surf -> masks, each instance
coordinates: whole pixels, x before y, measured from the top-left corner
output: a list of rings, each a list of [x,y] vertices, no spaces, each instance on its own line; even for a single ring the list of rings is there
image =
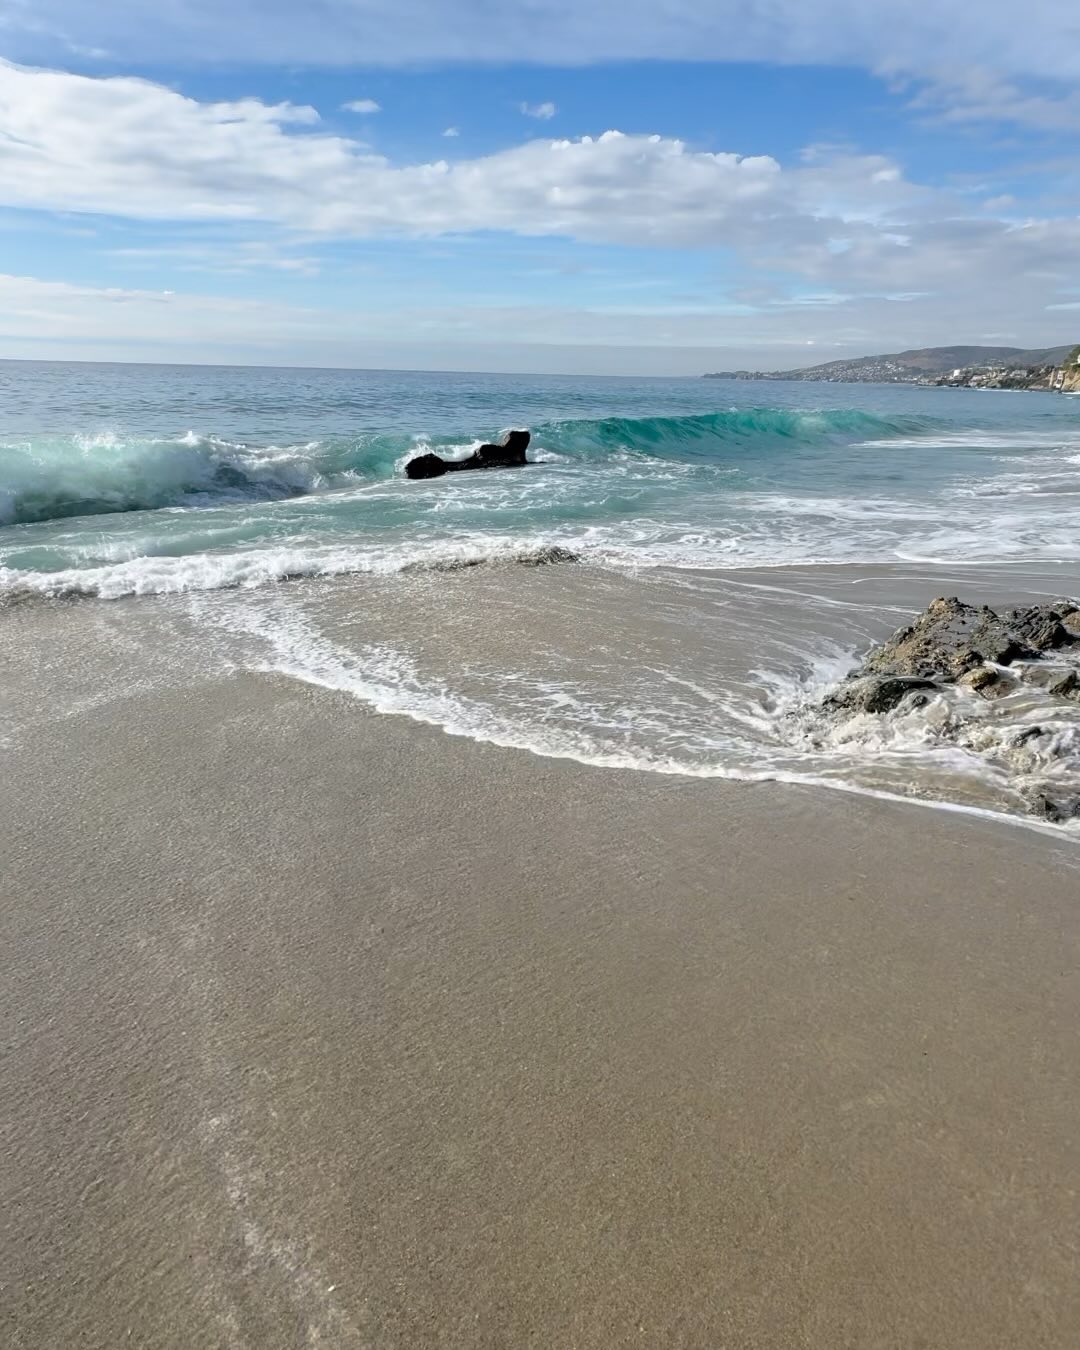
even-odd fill
[[[258,445],[190,432],[173,437],[126,437],[112,432],[0,445],[0,525],[37,524],[80,517],[277,501],[344,490],[398,476],[406,459],[417,452],[434,451],[452,458],[466,456],[478,442],[456,435],[367,434],[290,444]],[[763,452],[789,445],[927,436],[935,430],[932,420],[917,416],[887,417],[852,409],[814,411],[761,407],[678,416],[557,420],[539,424],[533,434],[537,459],[596,464],[627,457],[695,465],[722,465],[726,454]]]
[[[354,485],[376,472],[390,473],[403,448],[395,437],[375,438],[362,446],[318,442],[257,446],[189,432],[174,438],[125,438],[111,433],[0,446],[0,525],[32,524],[88,516],[287,499]]]

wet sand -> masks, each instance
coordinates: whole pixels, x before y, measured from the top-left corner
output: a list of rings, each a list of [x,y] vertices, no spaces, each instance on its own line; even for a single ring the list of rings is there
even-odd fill
[[[1079,1338],[1080,848],[1017,827],[833,792],[606,771],[472,743],[280,677],[235,673],[184,687],[138,688],[55,721],[25,722],[6,742],[0,798],[3,1059],[0,1063],[0,1341],[16,1350],[80,1347],[646,1347],[981,1350],[1074,1346]]]

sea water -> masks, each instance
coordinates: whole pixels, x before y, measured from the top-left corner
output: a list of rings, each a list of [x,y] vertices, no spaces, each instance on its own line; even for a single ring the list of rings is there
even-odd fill
[[[367,703],[483,739],[603,765],[699,775],[791,778],[1005,812],[1021,812],[1024,781],[978,750],[961,751],[934,733],[941,706],[908,725],[872,719],[831,739],[807,720],[815,698],[856,662],[859,652],[941,592],[993,603],[1080,593],[1080,399],[1043,394],[824,384],[0,362],[0,603],[166,596],[208,635],[229,636],[230,658],[348,690]],[[402,473],[409,456],[428,450],[459,457],[513,425],[533,431],[529,468],[410,483]],[[986,711],[988,745],[1050,712],[1030,700]],[[542,560],[554,546],[577,555],[581,564],[511,581],[499,565]],[[1080,729],[1068,708],[1051,710],[1067,743],[1054,772],[1080,775]],[[369,586],[342,611],[343,587]],[[413,626],[393,621],[406,599]]]

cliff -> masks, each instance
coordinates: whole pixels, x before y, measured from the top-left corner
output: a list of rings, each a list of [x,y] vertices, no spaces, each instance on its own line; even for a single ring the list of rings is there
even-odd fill
[[[1061,386],[1061,392],[1068,393],[1080,393],[1080,365],[1073,367],[1072,371],[1066,371],[1064,374],[1064,380]]]
[[[947,382],[947,377],[956,373],[975,373],[1049,370],[1067,365],[1075,351],[1068,346],[1038,349],[1025,349],[1008,347],[950,346],[936,348],[916,349],[881,355],[834,361],[808,368],[775,372],[738,370],[712,373],[704,377],[746,380],[782,380],[827,382],[922,383]],[[1035,387],[1024,385],[1008,387]]]

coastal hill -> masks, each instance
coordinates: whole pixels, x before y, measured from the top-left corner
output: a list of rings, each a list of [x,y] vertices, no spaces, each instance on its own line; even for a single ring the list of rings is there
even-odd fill
[[[705,378],[810,381],[893,383],[912,383],[945,377],[959,369],[1021,368],[1061,367],[1074,349],[1069,344],[1058,347],[1041,349],[983,346],[954,346],[908,350],[903,352],[834,361],[806,368],[778,372],[742,371],[709,373]]]

